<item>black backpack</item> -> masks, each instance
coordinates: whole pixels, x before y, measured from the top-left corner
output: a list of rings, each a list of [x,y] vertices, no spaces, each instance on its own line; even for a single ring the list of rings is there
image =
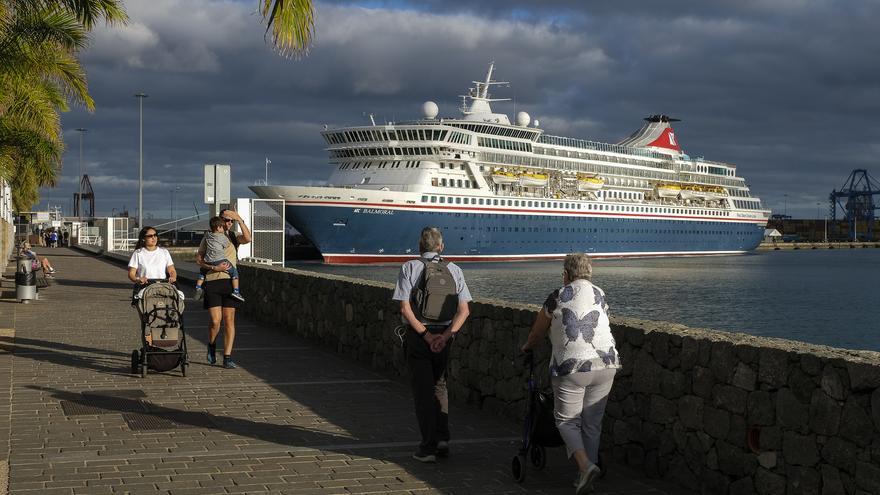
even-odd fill
[[[457,310],[458,304],[458,296],[456,283],[448,267],[448,262],[441,261],[435,262],[421,258],[420,259],[424,266],[419,285],[413,292],[412,304],[416,317],[422,322],[443,322],[452,320]]]

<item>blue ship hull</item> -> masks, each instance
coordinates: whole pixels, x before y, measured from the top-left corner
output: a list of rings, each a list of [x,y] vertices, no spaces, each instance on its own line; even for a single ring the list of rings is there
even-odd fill
[[[763,238],[764,224],[754,221],[720,221],[716,219],[651,218],[632,215],[550,214],[518,214],[507,212],[489,212],[438,211],[434,209],[365,207],[339,205],[288,203],[286,210],[287,221],[316,245],[327,263],[361,263],[398,262],[418,255],[418,241],[421,228],[434,225],[443,231],[445,245],[444,258],[461,261],[483,261],[557,259],[570,252],[584,252],[597,257],[700,255],[735,254],[755,249]]]

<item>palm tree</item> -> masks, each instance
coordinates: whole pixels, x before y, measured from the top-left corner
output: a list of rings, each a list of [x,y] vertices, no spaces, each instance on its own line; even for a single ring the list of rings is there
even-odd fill
[[[267,24],[266,35],[271,34],[272,43],[282,56],[298,58],[307,54],[314,34],[315,20],[314,5],[312,0],[259,0],[260,6],[260,12]]]
[[[12,185],[14,207],[19,210],[28,210],[38,199],[39,187],[55,185],[64,147],[61,132],[59,112],[68,110],[70,101],[92,111],[95,104],[88,92],[85,74],[75,55],[87,45],[87,32],[100,17],[109,22],[126,22],[125,14],[117,0],[0,0],[0,177]]]

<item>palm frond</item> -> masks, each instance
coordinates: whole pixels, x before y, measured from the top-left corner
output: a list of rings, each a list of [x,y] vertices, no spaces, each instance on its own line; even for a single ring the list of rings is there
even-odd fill
[[[270,36],[275,49],[283,56],[290,58],[298,58],[307,55],[313,39],[315,26],[315,14],[313,0],[260,0],[260,12],[267,25],[266,30],[266,36]]]

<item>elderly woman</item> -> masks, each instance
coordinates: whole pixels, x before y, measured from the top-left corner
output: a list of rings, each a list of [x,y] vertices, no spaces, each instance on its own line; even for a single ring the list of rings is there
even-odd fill
[[[41,266],[46,276],[50,276],[55,273],[55,270],[47,257],[40,257],[33,251],[29,242],[23,241],[20,245],[19,255],[27,258],[33,261],[34,265],[33,268],[36,269]]]
[[[590,491],[595,480],[602,472],[597,464],[602,421],[607,400],[617,369],[621,367],[610,328],[604,291],[590,283],[592,269],[589,257],[581,252],[566,256],[564,261],[563,286],[551,293],[537,315],[526,343],[521,348],[527,352],[549,333],[552,349],[550,372],[554,394],[556,425],[566,445],[568,456],[576,461],[579,471],[576,494],[582,495]]]

